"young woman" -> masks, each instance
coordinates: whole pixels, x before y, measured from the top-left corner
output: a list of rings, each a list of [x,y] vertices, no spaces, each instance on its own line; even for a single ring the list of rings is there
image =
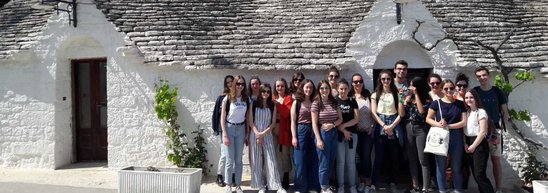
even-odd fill
[[[256,75],[255,75],[250,78],[250,79],[248,87],[249,92],[248,96],[249,95],[252,101],[256,101],[259,95],[261,95],[260,90],[261,82],[260,78]]]
[[[456,77],[455,83],[456,85],[456,89],[457,93],[456,98],[458,100],[464,101],[465,94],[467,91],[467,90],[469,83],[469,78],[463,73],[459,72]]]
[[[225,170],[225,174],[234,174],[236,189],[236,193],[242,193],[241,185],[242,169],[242,157],[246,130],[245,126],[249,101],[246,90],[245,78],[239,74],[234,80],[229,94],[223,99],[221,115],[221,125],[223,138],[224,148],[226,155]],[[232,175],[227,175],[224,182],[227,184],[232,182]],[[232,191],[231,186],[227,186],[226,191],[227,193]]]
[[[336,155],[337,131],[336,127],[342,123],[342,115],[337,105],[337,101],[333,96],[331,92],[331,86],[327,80],[322,80],[318,85],[319,94],[315,98],[313,104],[312,102],[311,111],[312,125],[314,133],[319,163],[319,180],[321,188],[321,193],[333,193],[329,188],[329,179],[332,173],[332,167],[334,163]]]
[[[349,94],[349,96],[355,99],[358,105],[359,113],[359,121],[357,125],[357,129],[358,143],[356,147],[356,151],[359,157],[359,161],[358,174],[363,178],[363,182],[358,187],[358,191],[363,192],[369,192],[371,184],[371,156],[374,140],[373,138],[374,122],[371,111],[370,91],[364,87],[364,78],[359,74],[357,73],[352,76],[352,88]]]
[[[301,89],[301,86],[303,82],[305,79],[305,77],[303,73],[299,71],[299,72],[294,73],[292,77],[292,81],[290,87],[289,86],[289,91],[292,95],[293,99],[295,99],[295,94],[300,87]]]
[[[292,169],[292,165],[290,156],[291,146],[292,146],[291,141],[292,140],[290,128],[291,123],[290,116],[290,111],[293,101],[288,89],[287,83],[285,79],[281,78],[275,82],[275,90],[272,98],[276,104],[277,110],[277,123],[278,121],[277,129],[274,130],[275,144],[280,173],[283,176],[282,181],[282,185],[284,189],[289,189],[289,173]]]
[[[472,173],[477,184],[480,193],[495,193],[494,189],[490,181],[486,175],[487,164],[489,157],[489,145],[486,138],[488,123],[488,117],[486,112],[484,109],[478,94],[474,89],[473,89],[465,93],[464,100],[468,107],[468,119],[464,132],[466,136],[464,146],[466,153],[470,154],[472,155],[467,157],[472,169]]]
[[[356,184],[356,165],[355,161],[356,157],[357,137],[357,128],[356,126],[359,120],[359,111],[357,102],[353,98],[349,98],[348,94],[350,90],[348,82],[344,79],[341,79],[338,84],[338,91],[339,95],[337,98],[337,102],[343,118],[343,123],[338,126],[338,137],[337,150],[336,167],[338,187],[338,193],[344,193],[345,177],[348,176],[348,182],[350,193],[357,193]],[[345,168],[348,173],[345,176]]]
[[[436,74],[430,74],[428,77],[428,79],[431,91],[427,94],[429,94],[432,101],[434,101],[444,97],[441,87],[442,80],[440,75]]]
[[[295,167],[294,186],[294,190],[303,193],[311,191],[319,191],[318,166],[318,159],[314,141],[314,134],[312,129],[311,108],[313,98],[316,94],[316,90],[314,84],[311,80],[306,79],[297,90],[295,94],[295,100],[292,105],[291,110],[291,118],[292,122],[291,126],[292,138],[292,143],[294,150],[294,161]]]
[[[271,98],[272,93],[270,84],[266,83],[260,86],[260,94],[250,108],[247,121],[251,129],[249,145],[251,154],[250,158],[251,168],[251,188],[258,188],[260,193],[266,193],[266,187],[268,184],[269,190],[277,189],[279,193],[285,193],[286,191],[281,186],[280,177],[278,172],[278,168],[275,155],[275,149],[273,145],[273,138],[271,132],[275,125],[275,121],[276,107]],[[267,183],[264,183],[264,176],[267,180]],[[262,167],[266,165],[266,170]]]
[[[391,191],[397,191],[396,184],[396,175],[398,171],[399,161],[399,157],[398,153],[400,146],[403,142],[402,133],[401,129],[399,125],[401,118],[400,114],[402,113],[403,109],[402,105],[399,105],[398,90],[393,81],[392,73],[388,70],[384,70],[379,73],[376,90],[371,97],[372,102],[371,105],[372,114],[377,124],[374,134],[375,134],[375,159],[373,167],[373,172],[371,189],[374,190],[378,180],[383,161],[385,150],[389,153],[391,160],[390,164],[391,172],[389,180]]]
[[[338,95],[337,86],[338,81],[340,76],[339,70],[334,66],[331,66],[329,69],[328,73],[328,77],[327,77],[329,81],[330,87],[332,88],[331,93],[334,97]]]
[[[464,153],[463,128],[466,124],[467,119],[465,106],[463,102],[458,100],[455,100],[453,96],[454,95],[455,87],[451,80],[444,80],[441,85],[443,89],[444,97],[440,99],[433,101],[430,105],[426,119],[426,121],[429,125],[449,129],[450,136],[448,153],[451,157],[451,167],[453,178],[453,183],[456,193],[462,192],[462,158]],[[435,155],[437,183],[438,187],[440,193],[444,193],[447,191],[445,183],[446,181],[445,176],[445,172],[447,160],[447,156]]]
[[[221,145],[221,151],[220,158],[218,164],[217,176],[217,180],[216,182],[218,186],[223,187],[225,186],[223,174],[224,174],[224,168],[226,159],[226,155],[224,150],[223,149],[224,145],[223,144],[223,138],[220,119],[221,115],[221,109],[223,101],[223,100],[230,92],[231,85],[234,78],[232,75],[227,75],[224,79],[224,83],[223,81],[224,86],[223,93],[217,97],[217,99],[214,107],[212,119],[212,126],[214,130],[215,135],[219,135],[221,133],[220,139]]]
[[[422,77],[416,77],[411,80],[409,89],[412,95],[406,97],[403,104],[405,109],[403,113],[406,132],[407,134],[406,147],[409,160],[409,166],[412,179],[413,192],[420,192],[421,188],[419,184],[419,179],[418,166],[420,162],[422,174],[422,192],[427,192],[429,187],[430,175],[428,154],[424,153],[426,138],[429,128],[425,121],[426,114],[431,101],[431,100],[428,94],[428,86]]]

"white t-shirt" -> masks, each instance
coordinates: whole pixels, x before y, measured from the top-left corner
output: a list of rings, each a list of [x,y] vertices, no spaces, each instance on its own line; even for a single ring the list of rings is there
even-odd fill
[[[248,107],[247,106],[246,102],[242,100],[242,96],[238,97],[237,96],[235,103],[230,103],[230,108],[228,114],[226,118],[226,121],[237,124],[240,123],[244,122],[246,118],[246,111]],[[223,105],[226,105],[226,102],[230,102],[229,98],[227,95],[223,100]]]
[[[488,120],[488,117],[486,111],[483,109],[479,108],[475,111],[470,111],[468,116],[467,123],[467,124],[464,130],[464,134],[467,136],[476,136],[479,134],[480,130],[479,120],[484,119]]]

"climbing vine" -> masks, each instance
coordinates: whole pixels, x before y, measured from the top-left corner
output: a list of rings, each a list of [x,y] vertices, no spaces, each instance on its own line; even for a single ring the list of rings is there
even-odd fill
[[[191,133],[195,135],[193,138],[194,142],[194,146],[189,146],[187,136],[183,131],[180,124],[178,122],[178,113],[176,107],[178,92],[178,88],[171,88],[167,80],[160,80],[159,84],[156,85],[155,106],[155,110],[158,118],[167,123],[164,131],[168,140],[166,143],[168,148],[167,153],[167,159],[172,163],[178,167],[201,168],[204,173],[207,173],[209,170],[207,166],[208,161],[206,156],[207,152],[205,148],[205,140],[203,136],[203,131],[200,127]]]

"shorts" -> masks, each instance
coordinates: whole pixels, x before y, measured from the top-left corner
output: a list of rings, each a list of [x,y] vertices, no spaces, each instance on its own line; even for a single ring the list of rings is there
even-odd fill
[[[497,144],[488,143],[489,145],[489,151],[491,156],[495,156],[498,157],[502,156],[502,152],[501,151],[502,147],[502,143],[500,142]]]

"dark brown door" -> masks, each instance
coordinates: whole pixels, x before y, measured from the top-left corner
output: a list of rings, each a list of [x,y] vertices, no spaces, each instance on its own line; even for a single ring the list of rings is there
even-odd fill
[[[73,82],[73,90],[74,108],[73,115],[76,134],[76,152],[78,161],[98,161],[107,160],[107,108],[106,85],[106,59],[97,59],[95,60],[76,60],[72,61]]]

